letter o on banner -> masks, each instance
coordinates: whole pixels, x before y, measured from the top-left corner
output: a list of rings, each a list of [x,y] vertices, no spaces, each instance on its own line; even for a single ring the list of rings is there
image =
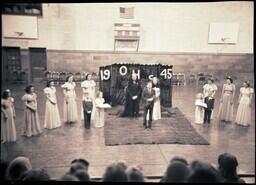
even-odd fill
[[[127,74],[127,67],[125,66],[121,66],[119,69],[119,73],[123,76]]]

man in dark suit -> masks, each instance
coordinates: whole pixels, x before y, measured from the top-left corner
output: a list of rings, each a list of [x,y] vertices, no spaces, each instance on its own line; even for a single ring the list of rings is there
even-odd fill
[[[90,129],[91,123],[91,116],[93,105],[91,98],[89,97],[89,93],[86,93],[84,99],[82,103],[83,103],[83,107],[84,119],[84,124],[85,128]]]
[[[141,86],[139,81],[135,73],[133,73],[129,82],[128,81],[128,86],[126,90],[127,94],[126,99],[127,97],[127,113],[129,117],[133,117],[137,118],[139,115],[139,107],[141,92]]]
[[[205,103],[207,104],[207,108],[205,108],[204,119],[204,123],[208,122],[209,125],[210,123],[210,122],[212,111],[214,107],[214,98],[211,96],[207,96],[209,97],[205,97]]]
[[[155,91],[152,87],[152,83],[153,82],[149,81],[144,89],[142,93],[142,98],[144,102],[144,120],[143,125],[145,128],[145,129],[147,128],[152,129],[151,127],[152,121],[152,117],[154,102],[155,95]],[[148,127],[147,124],[147,114],[149,110],[149,116]]]

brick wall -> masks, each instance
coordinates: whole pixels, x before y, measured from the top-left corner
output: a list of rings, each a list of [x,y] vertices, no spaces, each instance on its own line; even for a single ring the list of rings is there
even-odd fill
[[[109,65],[113,63],[142,63],[140,64],[155,63],[170,64],[174,66],[174,72],[178,73],[179,72],[184,73],[187,75],[194,73],[203,72],[212,73],[219,78],[223,78],[228,75],[235,76],[239,79],[245,79],[249,78],[253,81],[254,67],[254,61],[253,54],[224,54],[220,55],[210,54],[197,54],[193,53],[191,54],[187,53],[182,54],[168,53],[133,53],[117,52],[119,53],[111,52],[97,52],[81,51],[47,50],[47,69],[53,71],[90,72],[98,72],[100,66]]]

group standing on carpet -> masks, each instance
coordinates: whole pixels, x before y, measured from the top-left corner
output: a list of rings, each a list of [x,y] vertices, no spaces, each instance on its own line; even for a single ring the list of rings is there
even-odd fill
[[[146,128],[152,129],[152,120],[157,120],[161,119],[160,88],[158,77],[153,77],[153,79],[148,81],[143,90],[142,90],[139,79],[135,73],[133,73],[125,90],[126,103],[123,115],[128,117],[137,119],[139,115],[139,110],[140,100],[141,98],[144,106],[143,123],[143,127]],[[82,118],[85,128],[90,129],[92,122],[95,127],[104,127],[104,110],[103,105],[105,101],[102,92],[98,91],[95,96],[96,83],[91,79],[91,75],[88,74],[85,81],[81,82],[81,86],[83,91],[82,104]],[[42,133],[38,114],[37,97],[33,85],[28,85],[25,89],[25,93],[21,100],[24,102],[24,135],[28,137],[38,135]],[[203,87],[203,93],[197,94],[196,98],[195,123],[201,124],[204,123],[210,123],[213,112],[215,100],[215,94],[218,89],[213,79],[208,79],[206,84]],[[11,96],[11,91],[8,89],[2,93],[1,106],[1,142],[16,142],[15,113],[14,100]],[[49,129],[57,128],[61,126],[61,122],[56,95],[56,89],[53,81],[48,81],[46,87],[44,90],[44,95],[46,96],[44,128]],[[63,120],[67,123],[74,123],[78,121],[78,115],[75,88],[76,84],[73,80],[73,75],[66,77],[66,81],[61,87],[64,93],[63,112]],[[236,124],[245,126],[249,126],[251,122],[251,112],[253,88],[250,87],[249,81],[245,81],[240,89],[237,112],[235,120]],[[227,77],[226,82],[223,86],[221,95],[218,115],[218,119],[222,122],[232,122],[233,116],[234,102],[235,92],[236,88],[231,77]]]
[[[208,79],[208,83],[203,86],[203,93],[198,93],[196,97],[195,106],[196,104],[195,115],[195,123],[200,124],[206,123],[210,124],[210,119],[211,121],[212,114],[214,107],[215,100],[214,96],[217,90],[217,86],[214,83],[214,79]],[[235,96],[236,87],[233,83],[233,79],[229,76],[226,78],[226,82],[223,86],[220,101],[219,109],[217,117],[219,122],[231,123],[233,120],[233,112],[234,108]],[[238,100],[238,105],[236,117],[234,122],[238,125],[247,126],[251,125],[252,101],[253,88],[250,87],[250,81],[245,81],[240,89],[240,92]]]

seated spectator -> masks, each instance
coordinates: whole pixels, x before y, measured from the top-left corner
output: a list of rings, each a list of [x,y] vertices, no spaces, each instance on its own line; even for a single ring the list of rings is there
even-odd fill
[[[127,172],[128,181],[131,182],[144,182],[144,178],[143,174],[139,168],[136,167],[132,167],[128,169]]]
[[[79,181],[88,181],[86,182],[90,181],[90,177],[88,173],[85,171],[80,169],[80,170],[75,171],[75,173],[73,175],[79,179]]]
[[[128,180],[127,176],[125,172],[124,168],[117,164],[112,164],[107,167],[105,172],[103,176],[103,181],[106,182],[127,182]]]
[[[188,166],[188,163],[186,159],[182,157],[176,156],[172,158],[170,162],[171,163],[175,162],[176,161],[182,162],[183,163]]]
[[[75,176],[69,173],[67,173],[62,177],[61,177],[60,181],[79,181],[79,179]]]
[[[0,171],[1,169],[1,173],[0,176],[1,174],[0,180],[3,181],[5,180],[6,171],[8,166],[8,162],[6,161],[1,160]]]
[[[169,164],[173,164],[171,163],[178,161],[184,163],[187,167],[188,165],[188,163],[186,159],[182,157],[178,156],[173,157],[170,161]],[[166,180],[165,181],[166,175],[166,171],[164,175],[161,179],[160,182],[165,182]]]
[[[244,183],[246,182],[237,175],[237,170],[238,162],[235,156],[231,154],[225,153],[220,155],[219,155],[218,159],[219,169],[220,173],[224,179],[224,181],[222,182],[229,183]]]
[[[71,166],[69,172],[67,173],[73,174],[77,171],[80,170],[84,170],[87,174],[89,167],[89,162],[87,160],[83,159],[76,159],[71,162]]]
[[[13,160],[12,160],[7,168],[6,175],[6,180],[20,180],[21,175],[25,172],[32,169],[32,167],[30,162],[28,158],[24,157],[18,157]]]
[[[189,174],[189,170],[187,166],[183,163],[185,162],[175,161],[170,164],[169,165],[166,172],[164,179],[162,182],[174,182],[179,183],[184,182],[186,178]]]
[[[204,163],[200,161],[193,161],[190,168],[191,170],[191,172],[186,181],[186,182],[193,183],[220,183],[221,181],[218,171],[210,164],[208,163]]]
[[[190,169],[191,173],[192,173],[197,170],[199,169],[208,170],[215,175],[217,183],[218,182],[222,182],[223,180],[220,174],[216,168],[212,165],[209,163],[204,162],[197,160],[193,160],[195,161],[192,161],[190,165]]]
[[[118,165],[124,169],[125,170],[127,170],[128,166],[127,167],[126,161],[121,160],[117,162],[117,166]]]
[[[27,171],[24,173],[23,174],[20,179],[20,180],[25,181],[50,181],[50,177],[47,172],[43,169],[37,168],[39,169],[34,169]]]
[[[193,161],[192,161],[190,165],[190,169],[191,171],[195,171],[197,169],[204,167],[206,164],[200,161],[196,160],[195,160]]]

